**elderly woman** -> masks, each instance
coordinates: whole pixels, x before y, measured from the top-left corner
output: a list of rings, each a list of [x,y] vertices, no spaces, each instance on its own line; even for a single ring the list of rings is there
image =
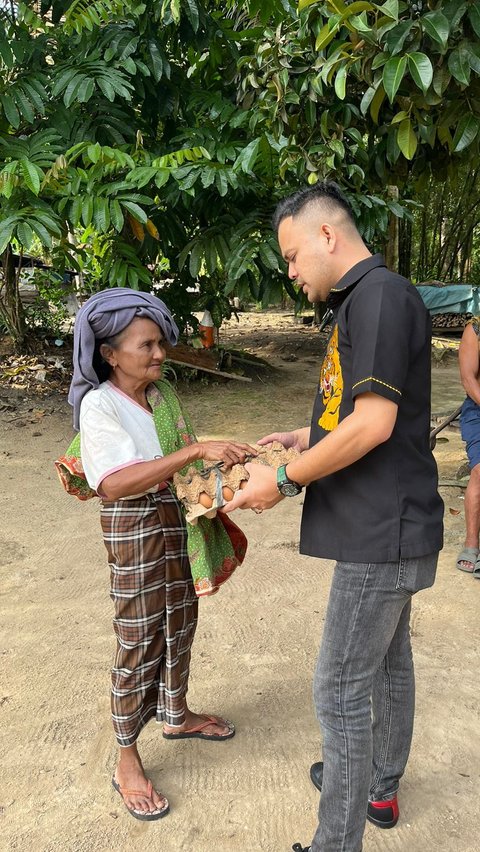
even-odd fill
[[[164,722],[163,736],[168,739],[195,737],[221,742],[234,736],[234,725],[220,717],[193,713],[186,701],[191,648],[197,621],[197,603],[186,546],[186,526],[179,502],[167,482],[175,472],[199,460],[222,461],[227,468],[243,460],[253,450],[247,445],[229,441],[195,441],[181,413],[176,410],[161,379],[166,343],[176,344],[179,330],[165,304],[154,296],[119,287],[93,295],[80,310],[75,323],[74,372],[69,398],[74,410],[74,427],[80,429],[81,461],[88,486],[102,499],[101,523],[111,571],[111,596],[115,607],[114,628],[118,644],[112,674],[111,704],[114,730],[121,751],[112,782],[133,817],[143,820],[157,820],[170,809],[166,797],[155,791],[145,774],[137,748],[138,733],[151,718]]]

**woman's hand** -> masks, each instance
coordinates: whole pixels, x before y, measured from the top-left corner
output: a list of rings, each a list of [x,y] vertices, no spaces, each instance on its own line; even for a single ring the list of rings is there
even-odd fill
[[[258,453],[253,447],[247,444],[231,441],[212,440],[198,442],[197,446],[201,454],[199,458],[210,461],[222,461],[225,467],[229,468],[238,463],[243,463],[247,457],[255,457]]]
[[[309,448],[310,427],[306,427],[289,432],[278,432],[270,434],[260,439],[257,443],[263,446],[271,443],[275,441],[281,443],[285,449],[294,449],[301,453]]]

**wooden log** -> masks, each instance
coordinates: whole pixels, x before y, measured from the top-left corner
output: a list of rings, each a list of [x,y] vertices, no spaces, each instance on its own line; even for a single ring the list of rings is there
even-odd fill
[[[198,364],[189,363],[168,357],[168,361],[171,363],[197,370],[224,377],[245,382],[252,382],[251,378],[239,375],[234,373],[230,373],[216,369],[212,369]]]

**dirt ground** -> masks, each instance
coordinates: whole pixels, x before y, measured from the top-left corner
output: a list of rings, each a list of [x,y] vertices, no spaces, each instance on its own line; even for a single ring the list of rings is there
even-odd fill
[[[288,501],[261,517],[247,511],[233,516],[249,536],[247,562],[215,597],[200,601],[200,621],[194,646],[189,698],[193,709],[219,712],[236,721],[237,737],[223,744],[189,741],[167,744],[153,721],[139,740],[145,766],[156,787],[169,796],[172,813],[161,822],[143,823],[130,818],[110,784],[117,754],[109,720],[109,670],[113,648],[107,569],[96,500],[81,504],[62,492],[51,462],[71,440],[71,413],[64,396],[36,399],[0,386],[0,548],[2,612],[0,627],[0,718],[1,724],[0,849],[39,852],[212,852],[288,852],[295,840],[308,844],[316,824],[317,795],[308,778],[309,764],[320,757],[320,737],[311,702],[311,680],[326,607],[332,562],[298,556],[298,539],[301,499]],[[400,793],[401,820],[393,831],[382,832],[367,823],[363,850],[407,850],[413,852],[472,852],[478,849],[478,793],[480,758],[478,673],[480,582],[453,568],[464,527],[462,488],[442,487],[446,508],[446,541],[435,587],[415,597],[412,629],[417,677],[417,718],[412,752]],[[292,315],[242,313],[240,325],[230,321],[222,340],[268,359],[276,373],[258,370],[252,383],[191,384],[181,391],[200,436],[233,436],[253,441],[273,428],[307,425],[325,339],[311,328],[294,324]],[[454,355],[442,359],[433,369],[433,411],[452,411],[462,398]],[[452,481],[465,455],[458,433],[450,430],[436,446],[441,481]]]

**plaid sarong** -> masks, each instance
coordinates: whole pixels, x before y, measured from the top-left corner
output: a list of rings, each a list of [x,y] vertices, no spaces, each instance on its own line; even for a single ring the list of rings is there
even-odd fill
[[[169,488],[137,499],[111,502],[103,500],[101,523],[111,571],[111,596],[115,606],[114,629],[117,639],[117,647],[112,673],[111,709],[115,734],[120,746],[130,746],[135,742],[142,728],[152,718],[174,726],[180,725],[185,721],[184,707],[189,675],[190,652],[197,623],[198,601],[192,580],[186,546],[186,530],[180,504]]]

